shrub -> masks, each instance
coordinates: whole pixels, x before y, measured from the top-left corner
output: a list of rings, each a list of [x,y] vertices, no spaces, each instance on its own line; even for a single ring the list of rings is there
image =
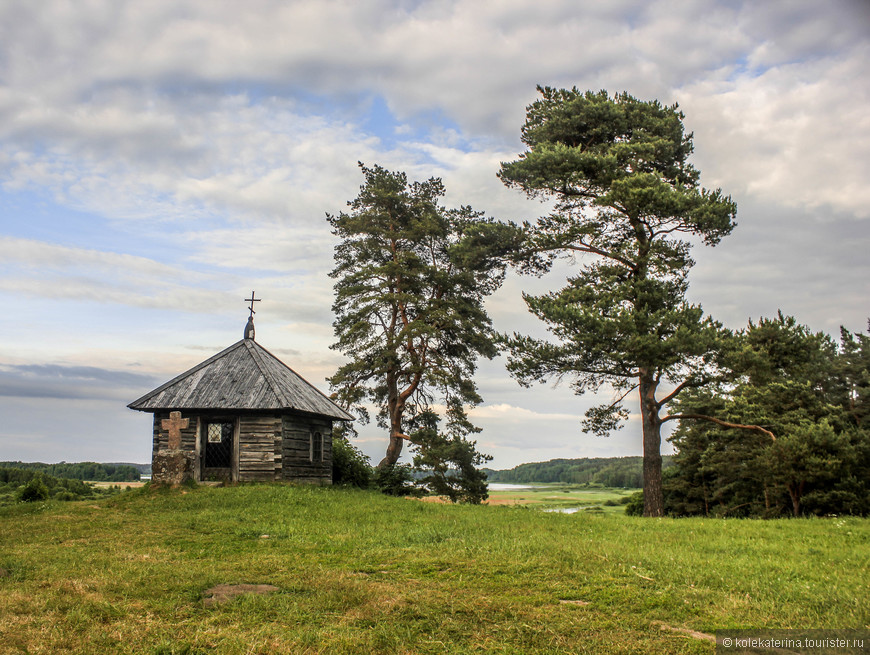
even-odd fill
[[[643,516],[644,504],[643,492],[639,491],[629,496],[626,504],[625,511],[626,515],[633,516]]]
[[[479,504],[488,498],[487,473],[479,467],[493,458],[476,450],[476,442],[466,439],[458,428],[447,434],[438,431],[439,417],[428,409],[415,419],[421,427],[411,435],[416,452],[413,461],[415,469],[425,474],[422,480],[428,490],[453,502]]]
[[[372,470],[367,456],[349,442],[345,437],[337,435],[333,438],[332,450],[333,460],[333,484],[368,488],[372,481]]]
[[[396,464],[376,468],[374,475],[374,481],[376,486],[382,493],[393,496],[422,495],[423,491],[414,485],[414,478],[412,468],[409,464]]]
[[[17,500],[24,502],[35,502],[48,499],[49,495],[49,489],[40,477],[34,477],[26,484],[20,488],[17,494]]]

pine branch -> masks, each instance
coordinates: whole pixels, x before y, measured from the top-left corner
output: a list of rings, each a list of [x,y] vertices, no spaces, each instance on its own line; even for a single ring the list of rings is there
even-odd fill
[[[704,387],[713,380],[709,378],[704,378],[696,380],[687,380],[681,383],[668,395],[655,404],[659,409],[667,404],[681,392],[686,388],[697,388]]]
[[[608,411],[611,410],[621,403],[628,395],[639,387],[639,384],[634,384],[623,394],[616,400],[610,404],[607,408]]]
[[[708,421],[724,427],[756,431],[764,434],[768,436],[775,442],[777,437],[770,431],[758,425],[748,425],[729,422],[711,416],[699,414],[677,414],[667,416],[660,421],[663,423],[672,420],[695,419]]]
[[[553,249],[558,250],[564,249],[573,251],[584,252],[591,254],[596,254],[611,260],[618,262],[622,264],[631,270],[637,270],[636,264],[611,252],[600,249],[584,242],[580,239],[579,245],[565,245]]]

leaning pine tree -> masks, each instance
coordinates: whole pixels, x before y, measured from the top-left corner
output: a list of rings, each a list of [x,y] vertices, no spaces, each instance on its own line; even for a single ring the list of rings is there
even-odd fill
[[[366,179],[357,198],[349,203],[350,212],[327,217],[340,242],[335,251],[335,323],[336,343],[332,346],[350,359],[329,380],[337,398],[366,418],[365,404],[377,406],[379,424],[389,430],[389,444],[380,468],[396,464],[406,441],[415,442],[415,431],[420,431],[419,448],[431,443],[433,402],[445,407],[446,433],[453,440],[478,431],[468,420],[465,408],[482,402],[473,379],[478,356],[490,358],[497,354],[497,338],[484,307],[484,300],[500,286],[505,270],[503,255],[516,248],[520,233],[517,227],[488,219],[469,207],[446,209],[438,202],[445,192],[440,179],[409,183],[404,173],[360,166]]]
[[[629,416],[623,400],[637,389],[639,393],[644,459],[644,515],[659,516],[663,513],[661,478],[661,424],[680,416],[661,414],[682,390],[707,384],[715,374],[722,327],[686,300],[687,274],[693,264],[684,235],[714,246],[735,227],[736,204],[718,190],[710,191],[699,187],[699,173],[687,160],[693,149],[691,134],[685,134],[679,108],[639,100],[627,94],[615,95],[538,87],[543,97],[528,107],[521,140],[529,147],[516,161],[502,164],[499,176],[506,185],[524,190],[529,196],[554,201],[553,212],[528,228],[528,248],[538,257],[525,263],[548,267],[558,255],[581,256],[583,265],[564,289],[540,296],[524,295],[530,311],[546,323],[555,340],[541,340],[516,334],[508,339],[510,372],[523,384],[567,377],[578,394],[610,385],[617,400],[588,410],[584,426],[603,436]]]

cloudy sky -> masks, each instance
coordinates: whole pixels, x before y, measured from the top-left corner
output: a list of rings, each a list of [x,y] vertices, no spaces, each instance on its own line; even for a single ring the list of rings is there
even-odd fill
[[[3,0],[0,4],[0,306],[0,460],[150,461],[150,416],[126,409],[126,403],[241,338],[251,289],[264,299],[257,312],[257,340],[321,389],[342,358],[330,349],[332,238],[324,214],[341,211],[363,183],[357,161],[405,171],[413,179],[442,176],[450,205],[468,204],[504,220],[534,220],[543,208],[496,180],[498,165],[522,152],[519,131],[537,84],[619,92],[679,104],[696,139],[694,161],[707,188],[720,187],[738,202],[738,228],[715,249],[696,248],[691,298],[732,328],[781,309],[816,330],[866,329],[870,300],[870,4],[862,0],[679,1],[475,0],[250,0],[244,3],[207,0]],[[550,458],[641,454],[637,423],[606,439],[582,435],[579,419],[594,399],[546,385],[526,391],[508,377],[499,359],[482,364],[478,380],[486,403],[473,414],[484,430],[478,441],[497,469]],[[512,275],[488,305],[498,330],[541,331],[522,305],[520,293],[560,287],[568,270],[563,268],[540,280]],[[387,443],[377,427],[362,428],[361,448],[378,460]]]

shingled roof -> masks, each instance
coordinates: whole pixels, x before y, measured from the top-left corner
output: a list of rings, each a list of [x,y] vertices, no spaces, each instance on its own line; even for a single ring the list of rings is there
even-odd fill
[[[323,416],[338,420],[353,420],[353,417],[252,339],[243,339],[128,405],[132,409],[149,412],[172,409],[281,410],[290,410]]]

